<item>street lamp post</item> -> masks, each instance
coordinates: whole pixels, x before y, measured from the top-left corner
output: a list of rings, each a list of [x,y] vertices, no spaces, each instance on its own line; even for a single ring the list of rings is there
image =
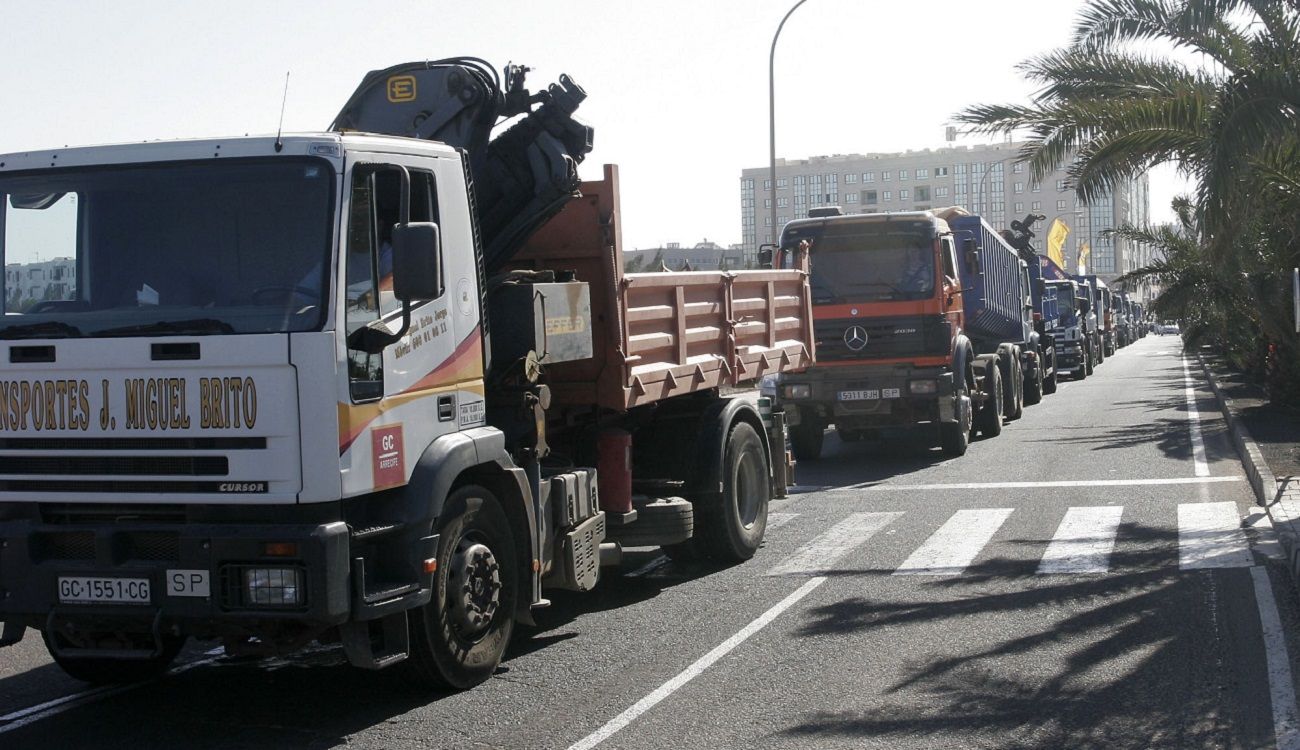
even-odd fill
[[[775,94],[774,69],[776,45],[784,25],[789,18],[806,0],[798,0],[785,15],[778,26],[772,41],[769,64],[769,110],[770,160],[769,179],[771,208],[770,217],[773,238],[779,240],[777,224],[777,195],[775,125]]]

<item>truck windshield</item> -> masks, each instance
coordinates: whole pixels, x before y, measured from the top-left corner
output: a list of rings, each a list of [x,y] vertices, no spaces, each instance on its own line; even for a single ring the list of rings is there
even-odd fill
[[[884,224],[844,223],[830,223],[813,239],[810,283],[815,304],[827,304],[869,301],[926,299],[933,293],[935,281],[934,238],[922,230],[896,227]]]
[[[328,162],[314,159],[280,158],[101,167],[0,176],[0,235],[6,272],[4,317],[0,322],[0,338],[287,332],[318,329],[324,321],[331,259],[333,172]]]

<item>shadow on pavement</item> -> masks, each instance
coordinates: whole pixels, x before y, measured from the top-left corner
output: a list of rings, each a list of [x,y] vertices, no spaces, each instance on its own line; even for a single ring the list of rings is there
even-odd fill
[[[958,736],[971,746],[1027,750],[1139,748],[1271,747],[1273,735],[1247,736],[1271,725],[1267,698],[1247,697],[1244,677],[1230,665],[1263,661],[1254,605],[1242,607],[1229,594],[1251,591],[1250,575],[1245,569],[1179,572],[1174,547],[1175,531],[1125,523],[1121,529],[1121,543],[1134,549],[1117,549],[1111,559],[1112,573],[1101,575],[1036,575],[1038,559],[996,559],[974,567],[957,577],[928,579],[913,601],[879,601],[856,596],[814,609],[797,635],[838,637],[859,631],[911,627],[952,628],[953,642],[910,659],[883,692],[884,704],[862,711],[813,711],[779,733],[781,740],[814,745],[859,741],[875,747],[926,746]],[[843,573],[848,576],[889,576],[893,570],[862,570]],[[1012,544],[1042,545],[1026,539]]]

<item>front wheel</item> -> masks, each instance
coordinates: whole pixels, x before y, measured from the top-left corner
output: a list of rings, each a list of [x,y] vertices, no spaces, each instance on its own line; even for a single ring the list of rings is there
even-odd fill
[[[978,418],[978,428],[981,434],[986,437],[994,437],[1000,434],[1002,430],[1003,400],[1003,391],[1000,370],[996,363],[990,363],[987,367],[984,386],[985,399],[982,404]]]
[[[1027,377],[1025,380],[1024,405],[1035,405],[1041,402],[1045,389],[1045,382],[1043,376],[1042,364],[1040,363],[1037,373],[1031,378]]]
[[[957,418],[953,423],[940,423],[940,445],[943,453],[948,456],[957,457],[964,455],[967,451],[971,432],[971,405],[968,389],[964,384],[958,391],[955,397],[957,409]]]
[[[418,682],[440,688],[467,689],[483,682],[494,673],[504,654],[512,633],[520,578],[515,556],[514,540],[507,517],[496,498],[482,487],[467,484],[448,496],[438,523],[439,542],[431,602],[410,612],[411,656],[403,665]]]
[[[734,425],[728,438],[723,465],[723,489],[721,495],[696,502],[696,518],[695,533],[699,538],[696,547],[712,559],[724,562],[739,562],[750,559],[760,547],[765,533],[771,489],[766,452],[759,434],[752,425],[742,422]]]

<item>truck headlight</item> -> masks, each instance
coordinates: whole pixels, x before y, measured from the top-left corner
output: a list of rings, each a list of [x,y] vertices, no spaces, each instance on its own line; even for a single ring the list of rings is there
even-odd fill
[[[931,379],[926,379],[922,380],[914,380],[910,381],[909,386],[910,393],[916,395],[929,395],[937,393],[937,380]]]
[[[805,399],[811,397],[811,387],[807,384],[787,384],[782,386],[782,392],[784,397],[792,399]]]
[[[255,606],[295,606],[302,603],[302,574],[298,568],[248,568],[244,570],[246,603]]]

